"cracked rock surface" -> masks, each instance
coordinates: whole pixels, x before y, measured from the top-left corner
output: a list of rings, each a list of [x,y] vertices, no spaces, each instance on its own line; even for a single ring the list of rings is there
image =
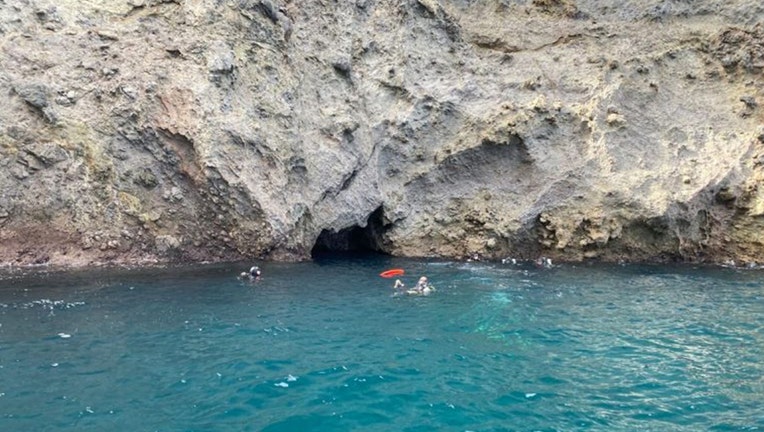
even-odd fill
[[[313,250],[373,249],[394,255],[533,259],[542,255],[558,260],[738,262],[764,262],[764,127],[761,107],[764,64],[764,4],[748,0],[676,2],[657,0],[600,1],[596,0],[358,0],[349,2],[268,0],[0,0],[0,249],[0,263],[16,265],[47,263],[69,265],[251,259],[308,259]]]

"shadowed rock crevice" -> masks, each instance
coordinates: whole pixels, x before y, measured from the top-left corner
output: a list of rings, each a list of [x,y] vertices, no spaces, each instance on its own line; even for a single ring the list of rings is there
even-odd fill
[[[315,243],[310,254],[313,258],[325,254],[341,252],[366,253],[385,253],[385,248],[383,242],[384,233],[386,229],[383,222],[383,208],[380,207],[372,213],[367,220],[365,226],[356,225],[336,231],[329,229],[322,230]]]

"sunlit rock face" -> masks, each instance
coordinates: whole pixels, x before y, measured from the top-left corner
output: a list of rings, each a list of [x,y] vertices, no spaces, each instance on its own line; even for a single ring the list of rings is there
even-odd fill
[[[533,259],[542,255],[558,260],[675,260],[743,263],[764,261],[764,133],[761,110],[764,63],[764,6],[759,1],[696,2],[569,0],[361,0],[341,2],[268,0],[0,0],[0,262],[7,264],[184,261],[251,259],[309,259],[312,251],[368,249],[396,255]]]

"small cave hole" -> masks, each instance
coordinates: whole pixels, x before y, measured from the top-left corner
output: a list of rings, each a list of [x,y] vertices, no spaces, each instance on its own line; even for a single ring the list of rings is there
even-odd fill
[[[382,236],[384,233],[384,228],[382,220],[382,206],[371,214],[368,219],[365,228],[357,225],[336,231],[325,229],[319,235],[310,254],[314,259],[325,255],[344,254],[360,255],[369,254],[384,254],[384,248],[382,246]]]

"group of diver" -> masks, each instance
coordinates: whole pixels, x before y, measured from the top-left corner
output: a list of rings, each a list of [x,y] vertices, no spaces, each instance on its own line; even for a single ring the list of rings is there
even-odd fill
[[[414,287],[410,289],[407,289],[404,283],[400,279],[396,279],[393,289],[394,289],[394,296],[407,295],[412,295],[427,296],[434,292],[435,288],[430,284],[426,276],[422,276]],[[247,280],[251,282],[255,282],[261,280],[262,272],[258,266],[252,266],[249,271],[240,273],[239,279],[243,280]]]
[[[435,292],[435,288],[429,282],[427,276],[421,276],[415,286],[409,289],[405,285],[400,279],[396,279],[393,288],[394,291],[393,296],[411,295],[412,296],[427,296]],[[255,282],[260,280],[262,274],[259,266],[252,266],[249,271],[240,273],[239,279]],[[536,259],[534,263],[537,267],[552,268],[552,260],[543,256]],[[503,264],[508,263],[517,264],[517,260],[509,258],[501,260]]]

